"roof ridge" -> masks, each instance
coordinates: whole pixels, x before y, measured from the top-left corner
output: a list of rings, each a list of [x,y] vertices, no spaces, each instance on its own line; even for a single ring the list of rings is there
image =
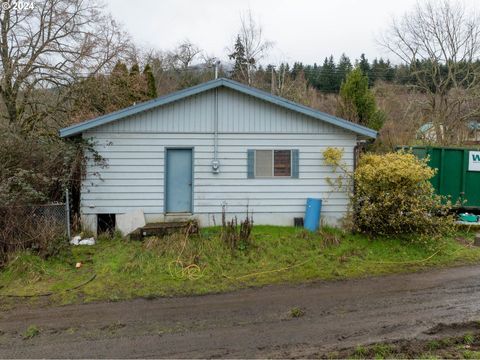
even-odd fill
[[[256,98],[320,120],[345,129],[372,138],[376,138],[377,134],[375,130],[354,123],[292,101],[276,95],[271,94],[262,90],[245,85],[233,80],[225,78],[219,78],[184,89],[135,105],[107,114],[61,129],[59,133],[61,137],[67,137],[79,134],[89,129],[110,123],[132,115],[158,107],[210,90],[223,86],[225,87]]]

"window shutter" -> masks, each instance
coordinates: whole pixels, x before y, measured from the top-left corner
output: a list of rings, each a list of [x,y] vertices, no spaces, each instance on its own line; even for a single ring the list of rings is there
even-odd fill
[[[247,152],[247,178],[251,179],[254,178],[254,172],[255,154],[255,150],[251,149],[248,149]]]
[[[292,152],[292,162],[291,177],[294,178],[299,178],[299,150],[297,149],[293,149]]]

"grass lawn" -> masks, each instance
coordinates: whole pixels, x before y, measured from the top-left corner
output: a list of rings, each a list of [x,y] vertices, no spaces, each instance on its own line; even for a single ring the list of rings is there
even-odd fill
[[[116,238],[100,238],[95,246],[82,246],[72,247],[70,252],[45,260],[29,252],[24,252],[13,255],[8,266],[0,272],[0,294],[33,295],[48,292],[55,293],[49,298],[56,303],[66,303],[102,300],[117,300],[138,297],[146,297],[201,294],[226,291],[253,286],[278,283],[291,283],[322,279],[326,280],[351,278],[414,271],[433,267],[448,266],[480,262],[480,249],[466,245],[473,240],[468,234],[462,233],[463,243],[451,238],[427,245],[418,243],[403,242],[397,239],[370,239],[362,235],[346,234],[337,229],[325,228],[314,234],[290,227],[254,226],[252,245],[245,248],[232,251],[220,240],[220,228],[204,228],[199,235],[191,236],[186,242],[182,236],[146,239],[142,242]],[[74,291],[64,291],[73,288],[91,278],[95,273],[97,278]],[[82,267],[75,269],[76,262],[82,262]]]

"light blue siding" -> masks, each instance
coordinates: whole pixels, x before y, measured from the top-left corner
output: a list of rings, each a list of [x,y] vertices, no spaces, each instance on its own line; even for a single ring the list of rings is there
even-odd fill
[[[326,179],[333,177],[332,168],[323,164],[322,151],[331,146],[344,148],[344,160],[349,168],[353,169],[353,150],[358,138],[355,133],[323,122],[231,90],[220,88],[219,93],[219,105],[218,158],[220,162],[220,174],[212,174],[211,163],[214,156],[214,122],[213,91],[202,93],[186,99],[89,130],[82,135],[94,141],[96,151],[107,161],[108,167],[97,166],[90,161],[87,166],[81,194],[81,213],[85,224],[92,224],[94,215],[101,213],[122,213],[141,208],[145,213],[148,221],[163,221],[165,212],[166,160],[166,148],[195,148],[193,162],[193,212],[205,226],[220,222],[222,205],[226,206],[228,216],[243,216],[247,208],[251,211],[257,224],[269,224],[292,225],[294,217],[303,216],[306,198],[311,197],[323,199],[322,218],[333,224],[346,214],[348,203],[348,193],[331,188]],[[298,178],[248,179],[247,153],[249,149],[298,149]]]
[[[130,133],[140,133],[144,132],[153,133],[162,133],[166,132],[183,133],[209,133],[213,132],[213,114],[214,110],[213,97],[213,90],[208,92],[201,93],[177,102],[166,105],[164,107],[152,109],[126,118],[120,121],[110,123],[97,128],[97,132]]]
[[[248,206],[253,213],[256,223],[273,223],[290,225],[294,216],[303,216],[306,197],[317,197],[325,200],[321,215],[333,223],[344,215],[348,204],[347,194],[333,190],[326,180],[333,176],[331,168],[323,164],[322,153],[331,144],[344,148],[345,152],[344,159],[350,168],[353,166],[353,148],[355,144],[355,138],[347,134],[339,135],[270,134],[267,139],[256,134],[219,134],[219,147],[220,173],[216,175],[211,173],[211,161],[213,157],[213,137],[208,134],[148,134],[125,133],[108,135],[110,143],[96,147],[109,164],[106,168],[97,167],[92,164],[88,166],[81,197],[82,211],[84,215],[103,213],[122,213],[141,207],[150,221],[160,221],[165,211],[164,206],[165,147],[188,147],[195,143],[194,166],[194,214],[200,217],[204,224],[213,225],[213,217],[220,221],[222,205],[226,205],[228,214],[242,216]],[[287,149],[299,149],[299,179],[247,179],[247,149]],[[133,139],[141,138],[143,145],[139,146],[128,145]],[[102,143],[106,134],[102,132],[97,140]]]
[[[173,93],[108,114],[60,130],[60,137],[70,137],[115,122],[136,116],[161,107],[166,108],[172,104],[188,101],[195,99],[195,95],[202,95],[212,90],[216,92],[220,88],[234,93],[236,98],[240,95],[244,95],[247,101],[253,103],[260,102],[264,104],[269,104],[274,106],[275,110],[287,110],[290,114],[302,114],[310,119],[316,119],[323,123],[327,123],[344,130],[351,131],[366,138],[376,138],[377,132],[371,129],[319,111],[257,89],[242,84],[229,79],[221,79],[214,80]],[[242,121],[247,122],[246,112],[253,106],[241,107],[237,106],[237,110],[236,114],[241,114]],[[232,123],[233,129],[238,125],[237,133],[243,125],[240,123]],[[263,125],[265,130],[272,127],[265,122],[260,125]],[[263,113],[266,110],[263,106],[260,111]],[[199,109],[190,108],[190,110],[198,111]],[[174,118],[179,114],[173,114]],[[213,103],[216,104],[216,97]],[[223,105],[226,102],[222,100]]]
[[[219,131],[226,133],[313,133],[320,134],[345,132],[345,130],[296,112],[256,99],[250,96],[238,93],[230,89],[221,89],[219,92]]]
[[[294,133],[317,134],[340,134],[348,131],[307,116],[257,99],[247,95],[238,93],[228,88],[219,88],[218,92],[219,104],[218,109],[219,127],[218,132],[223,133],[280,133],[289,134]],[[110,123],[97,128],[91,131],[99,133],[214,133],[214,89],[183,100],[125,118],[120,121]]]

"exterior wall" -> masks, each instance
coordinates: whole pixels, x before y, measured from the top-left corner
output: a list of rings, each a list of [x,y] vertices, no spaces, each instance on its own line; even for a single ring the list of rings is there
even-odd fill
[[[93,230],[92,223],[98,213],[123,213],[140,208],[144,210],[147,221],[164,221],[164,167],[165,149],[169,147],[194,147],[194,163],[193,202],[194,214],[204,226],[221,222],[221,209],[224,204],[229,215],[244,216],[247,206],[257,224],[293,225],[293,218],[303,216],[307,197],[323,198],[322,219],[334,225],[345,213],[349,201],[345,193],[335,191],[327,183],[327,178],[332,177],[331,168],[323,164],[322,153],[329,145],[345,149],[344,161],[353,168],[353,149],[356,143],[355,134],[311,118],[226,89],[220,89],[218,93],[219,111],[218,157],[220,161],[220,174],[211,173],[211,163],[214,153],[214,91],[207,92],[164,107],[96,128],[82,135],[96,142],[96,149],[109,166],[102,168],[89,161],[86,176],[82,186],[81,211],[84,224]],[[299,178],[247,179],[247,149],[299,149]]]
[[[345,130],[293,111],[262,101],[250,96],[242,94],[226,88],[220,88],[218,92],[218,117],[219,121],[218,132],[223,133],[276,133],[289,134],[293,133],[302,134],[346,134]],[[215,90],[211,90],[174,103],[169,104],[163,107],[146,111],[118,121],[95,128],[84,136],[88,137],[97,133],[204,133],[213,134],[214,128]],[[348,131],[348,134],[356,135]]]

